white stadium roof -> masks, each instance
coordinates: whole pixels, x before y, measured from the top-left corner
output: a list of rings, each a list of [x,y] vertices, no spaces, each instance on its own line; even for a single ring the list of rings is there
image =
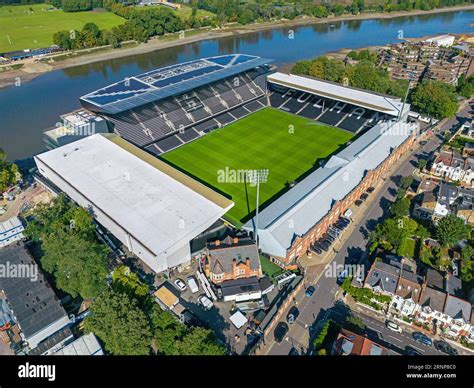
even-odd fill
[[[340,101],[387,114],[393,116],[398,116],[403,104],[399,98],[385,96],[329,82],[320,80],[314,78],[277,72],[266,77],[269,82],[293,89],[307,92],[335,100]],[[407,113],[410,107],[409,104],[406,104],[404,109]]]
[[[331,157],[324,167],[317,169],[259,213],[259,246],[265,253],[281,257],[286,257],[287,249],[289,249],[295,236],[303,236],[329,212],[336,201],[341,200],[353,190],[361,181],[368,170],[374,169],[378,166],[391,154],[392,150],[404,142],[415,129],[416,125],[391,121],[389,128],[386,123],[379,123],[339,153]],[[253,220],[249,220],[243,227],[248,230],[253,230]]]
[[[184,262],[182,256],[189,256],[189,242],[209,227],[233,206],[233,202],[115,135],[96,134],[39,155],[35,156],[40,172],[82,206],[91,208],[94,213],[106,214],[98,221],[114,233],[114,229],[126,234],[126,238],[116,235],[126,246],[133,245],[130,241],[123,241],[131,238],[143,246],[148,252],[150,257],[146,258],[140,256],[140,252],[134,252],[155,271],[159,272]],[[169,259],[172,254],[181,256]]]

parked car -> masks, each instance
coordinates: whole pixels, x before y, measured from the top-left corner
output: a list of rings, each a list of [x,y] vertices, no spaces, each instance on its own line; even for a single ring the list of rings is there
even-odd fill
[[[409,356],[422,356],[422,354],[421,352],[417,350],[412,347],[408,346],[406,346],[405,349],[405,354]]]
[[[193,276],[191,276],[187,278],[187,283],[192,293],[197,293],[199,290],[198,284]]]
[[[306,296],[311,297],[313,296],[316,290],[314,286],[309,286],[306,290],[305,292]]]
[[[202,306],[205,310],[209,310],[213,307],[213,303],[206,295],[202,295],[198,297],[198,301]]]
[[[322,254],[323,253],[322,249],[315,245],[314,245],[312,246],[311,247],[311,251],[312,249],[315,253],[319,254]]]
[[[355,205],[358,207],[362,205],[363,201],[362,201],[359,199],[355,201]]]
[[[456,356],[459,354],[458,353],[457,349],[456,349],[448,343],[444,341],[434,341],[434,345],[436,349],[443,353],[448,354],[446,355]]]
[[[289,329],[288,325],[284,322],[280,322],[275,329],[274,334],[275,341],[278,343],[281,343],[284,339],[289,330]]]
[[[176,286],[180,291],[184,291],[186,288],[186,284],[180,279],[176,279],[174,283]]]
[[[332,243],[333,241],[334,243],[335,239],[334,237],[329,235],[330,234],[327,234],[323,235],[323,237],[326,241],[327,240]]]
[[[398,333],[402,333],[402,328],[397,324],[392,321],[388,320],[386,322],[386,328],[390,330]]]
[[[425,346],[432,346],[432,341],[428,336],[421,332],[414,332],[412,335],[413,339],[417,342]]]
[[[375,189],[374,187],[370,187],[366,190],[368,193],[372,193]]]
[[[365,201],[369,196],[367,193],[363,193],[360,197],[361,200]]]
[[[338,275],[337,282],[338,284],[342,284],[346,278],[347,278],[349,274],[347,269],[345,269]]]
[[[300,313],[298,308],[296,306],[292,306],[287,315],[287,322],[290,324],[296,323],[295,322],[298,317]]]
[[[323,250],[328,251],[330,247],[330,243],[326,242],[327,241],[322,241],[321,243],[320,241],[320,246]]]

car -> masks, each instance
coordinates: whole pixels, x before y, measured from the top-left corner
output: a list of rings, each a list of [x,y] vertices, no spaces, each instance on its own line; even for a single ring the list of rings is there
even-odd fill
[[[293,347],[289,350],[291,351],[287,354],[290,356],[298,356],[300,355],[298,351]]]
[[[275,329],[274,334],[275,341],[278,343],[281,343],[284,339],[289,330],[289,329],[288,325],[284,322],[280,322]]]
[[[354,202],[357,207],[360,207],[362,204],[364,202],[359,199]]]
[[[323,237],[326,241],[327,240],[332,243],[333,241],[334,243],[335,239],[333,236],[328,235],[330,234],[325,235],[327,234],[323,235]]]
[[[422,356],[422,353],[414,348],[409,346],[406,346],[405,349],[405,355],[412,356]]]
[[[205,310],[209,310],[213,307],[213,303],[205,294],[202,295],[198,297],[198,301]]]
[[[330,246],[331,246],[334,240],[332,241],[331,241],[327,239],[323,241],[325,243]]]
[[[425,146],[428,142],[426,141],[422,141],[419,143],[421,146]]]
[[[324,241],[320,242],[320,245],[318,246],[322,247],[320,248],[327,252],[329,250],[330,246],[330,244]]]
[[[337,238],[339,235],[341,233],[332,228],[331,228],[326,232],[333,237]]]
[[[182,291],[186,290],[186,284],[180,279],[176,279],[174,283],[179,290]]]
[[[374,187],[370,187],[366,190],[368,193],[372,193],[375,189]]]
[[[401,333],[402,333],[402,328],[397,324],[392,321],[388,320],[387,320],[385,324],[386,324],[387,329],[388,329],[394,332]]]
[[[341,272],[340,272],[337,278],[337,284],[342,284],[344,281],[349,275],[349,273],[347,269],[345,269]]]
[[[444,341],[435,341],[434,344],[435,348],[441,352],[447,354],[447,355],[456,356],[458,355],[458,353],[457,349],[456,349],[448,343]]]
[[[360,197],[361,200],[364,201],[370,196],[366,193],[363,193]]]
[[[197,293],[199,290],[198,284],[193,276],[191,276],[186,279],[187,281],[187,283],[192,293]]]
[[[350,221],[346,219],[341,219],[343,218],[339,219],[337,223],[346,227],[348,227],[350,225]]]
[[[417,342],[425,346],[432,346],[432,341],[428,336],[421,332],[414,332],[412,335],[413,339]]]
[[[295,322],[298,317],[300,313],[298,308],[296,306],[292,306],[294,307],[291,307],[287,315],[287,322],[290,324],[296,323]]]
[[[314,245],[312,246],[311,247],[311,251],[312,249],[315,253],[319,254],[322,254],[323,253],[322,249],[315,245]]]
[[[309,286],[306,290],[305,292],[306,296],[311,297],[313,296],[316,290],[314,286]]]

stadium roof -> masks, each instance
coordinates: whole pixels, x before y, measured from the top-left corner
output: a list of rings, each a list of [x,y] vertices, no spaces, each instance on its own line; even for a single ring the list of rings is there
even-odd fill
[[[330,158],[326,165],[316,170],[260,212],[259,217],[259,236],[260,248],[266,253],[281,257],[286,257],[287,251],[291,246],[295,236],[303,236],[328,213],[336,201],[341,200],[355,188],[363,178],[368,170],[374,169],[384,161],[394,149],[406,140],[414,129],[414,125],[391,121],[391,125],[387,131],[387,123],[379,123],[339,153]],[[243,226],[248,230],[253,230],[253,219]]]
[[[273,60],[242,54],[231,54],[220,56],[210,57],[156,69],[140,75],[128,77],[123,80],[100,89],[81,97],[81,102],[86,108],[96,112],[115,114],[152,102],[186,92],[196,88],[221,79],[232,76],[259,66],[267,64]]]
[[[326,81],[320,80],[314,78],[276,72],[268,76],[267,80],[272,83],[302,91],[307,92],[335,100],[340,101],[387,114],[393,116],[398,116],[403,104],[399,98],[390,97],[374,93],[341,85]],[[405,104],[404,112],[408,112],[410,108],[409,104]]]
[[[189,242],[211,225],[233,206],[233,202],[181,172],[134,146],[116,135],[96,134],[39,155],[35,156],[40,172],[50,179],[54,178],[53,182],[83,206],[88,206],[93,211],[104,215],[107,223],[113,222],[113,227],[119,227],[148,250],[153,259],[152,263],[143,259],[156,273],[177,265],[181,262],[170,263],[171,256],[187,245],[189,255]]]

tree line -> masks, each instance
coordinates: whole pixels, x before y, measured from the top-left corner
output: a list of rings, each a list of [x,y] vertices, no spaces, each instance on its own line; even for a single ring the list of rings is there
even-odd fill
[[[85,209],[73,203],[63,195],[58,195],[51,204],[40,204],[34,210],[29,220],[25,233],[33,241],[40,245],[42,254],[40,258],[41,268],[53,276],[55,286],[75,298],[92,299],[91,314],[85,321],[84,327],[87,332],[93,332],[100,340],[108,353],[116,355],[140,355],[155,354],[178,355],[222,355],[226,353],[226,349],[216,342],[213,332],[203,327],[188,327],[180,322],[169,312],[162,310],[152,298],[148,286],[140,281],[135,273],[131,272],[127,266],[119,266],[109,277],[109,249],[97,240],[92,215]]]

